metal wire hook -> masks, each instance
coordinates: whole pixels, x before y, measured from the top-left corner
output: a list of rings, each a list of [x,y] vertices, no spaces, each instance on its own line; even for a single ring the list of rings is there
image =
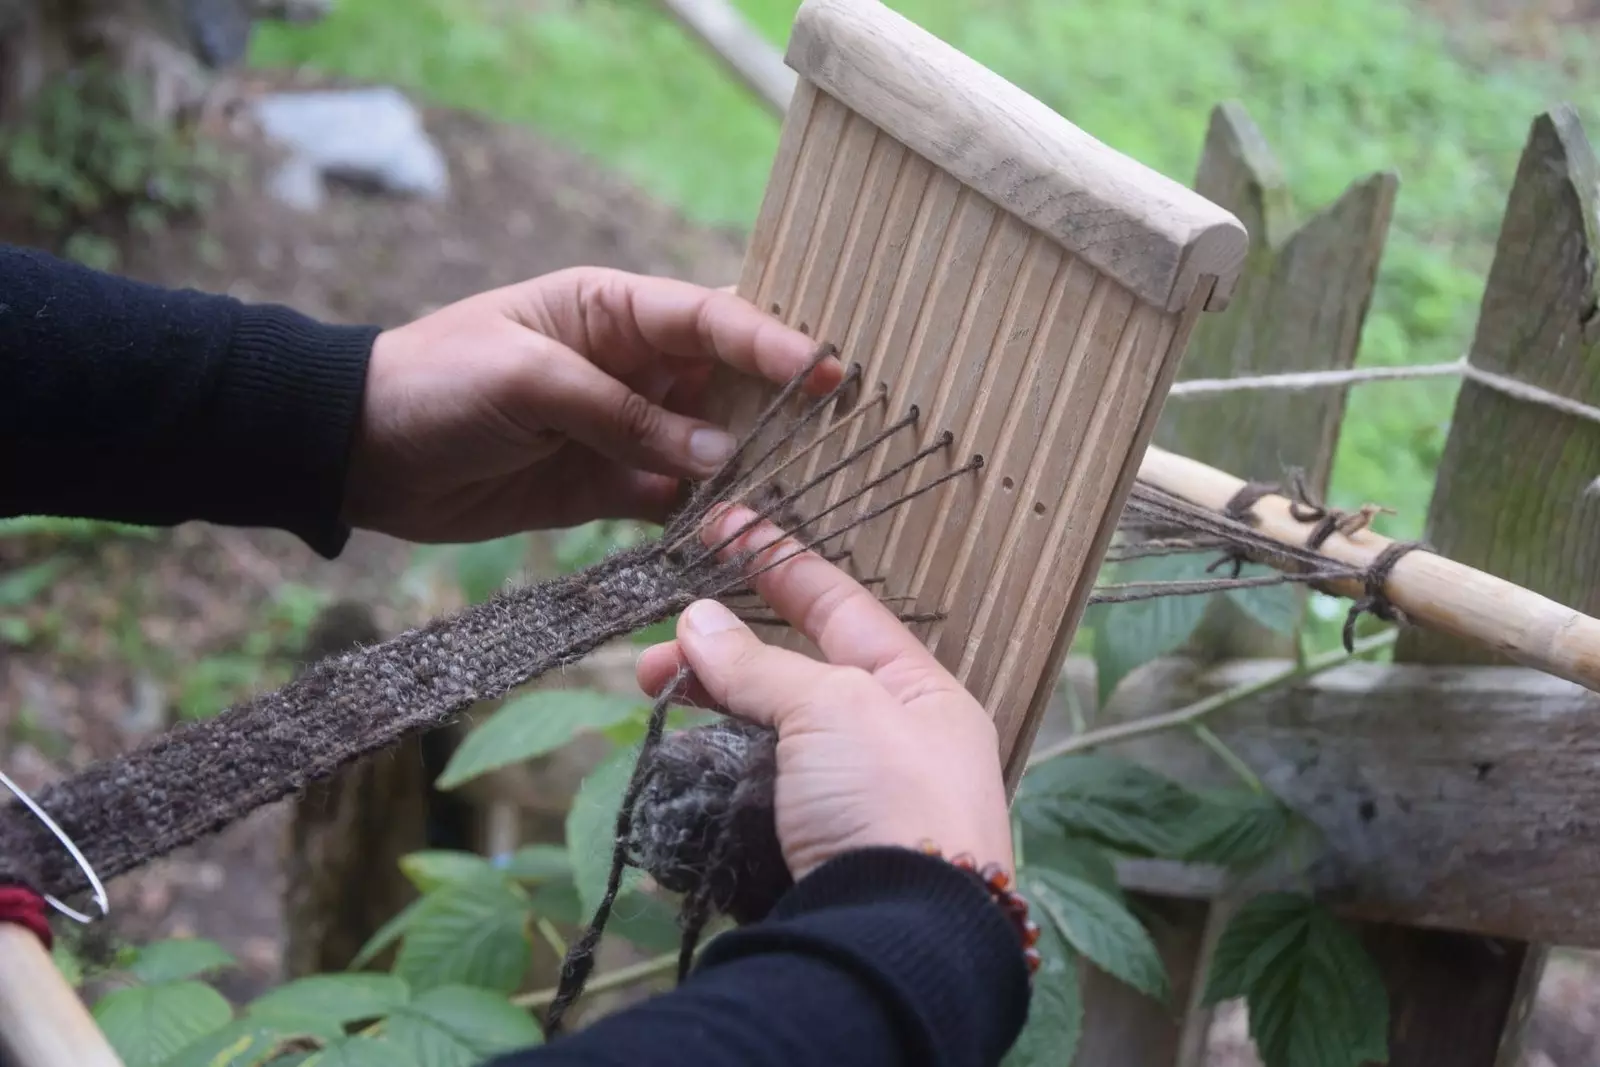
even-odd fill
[[[0,770],[0,782],[38,818],[54,835],[72,856],[88,880],[93,890],[93,897],[100,910],[100,919],[109,914],[108,898],[103,885],[94,870],[78,847],[48,814],[4,772]],[[51,895],[45,894],[42,898],[58,912],[82,924],[89,924],[96,919],[70,907]]]

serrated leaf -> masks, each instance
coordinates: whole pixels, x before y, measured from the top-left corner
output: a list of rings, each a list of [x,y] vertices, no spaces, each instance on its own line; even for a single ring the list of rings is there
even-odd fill
[[[418,994],[441,985],[462,984],[500,990],[508,995],[520,985],[526,973],[532,948],[529,930],[531,911],[529,898],[522,888],[496,872],[495,876],[448,884],[423,897],[408,925],[393,970]]]
[[[351,962],[348,969],[355,971],[365,967],[401,938],[418,917],[425,902],[425,898],[410,903],[375,932],[361,948]]]
[[[1065,942],[1052,924],[1043,923],[1038,944],[1042,963],[1035,975],[1027,1022],[1014,1045],[1002,1062],[1002,1067],[1064,1067],[1073,1063],[1082,1031],[1083,1015],[1078,954]]]
[[[507,702],[465,737],[436,783],[440,789],[452,789],[489,771],[545,755],[566,745],[581,733],[603,730],[639,714],[640,701],[595,690],[538,690]]]
[[[510,854],[493,860],[493,867],[504,875],[519,882],[539,884],[571,875],[571,867],[567,852],[564,848],[551,845],[531,845],[518,849]]]
[[[247,1018],[237,1020],[189,1045],[166,1063],[162,1067],[261,1067],[265,1064],[280,1062],[280,1051],[289,1040],[302,1035],[292,1032],[284,1032],[269,1024]]]
[[[410,999],[410,989],[402,978],[391,975],[367,973],[340,973],[308,976],[288,983],[264,994],[251,1003],[247,1014],[261,1020],[279,1019],[329,1024],[339,1027],[360,1021],[381,1018]]]
[[[196,977],[217,970],[237,967],[237,961],[228,951],[214,941],[196,938],[162,940],[140,947],[127,969],[133,977],[146,984],[155,984]]]
[[[311,1054],[302,1061],[299,1067],[420,1067],[408,1048],[398,1043],[367,1034],[358,1034],[347,1037]]]
[[[1083,837],[1119,851],[1161,858],[1181,858],[1186,844],[1179,828],[1199,804],[1195,795],[1175,782],[1128,761],[1092,755],[1072,755],[1046,761],[1027,773],[1017,793],[1017,808],[1025,823],[1037,827],[1054,827],[1069,836]]]
[[[209,986],[197,981],[186,980],[175,982],[118,989],[101,998],[93,1008],[93,1017],[126,1067],[157,1067],[192,1043],[228,1024],[233,1018],[232,1008],[223,997]]]
[[[1090,841],[1068,837],[1055,827],[1037,827],[1022,819],[1022,849],[1024,869],[1047,869],[1071,876],[1095,886],[1119,902],[1124,899],[1112,858],[1104,849]]]
[[[1259,624],[1278,633],[1292,634],[1299,624],[1305,605],[1296,585],[1286,583],[1277,585],[1230,589],[1225,592],[1226,597]],[[1240,571],[1240,578],[1268,577],[1277,573],[1271,568],[1258,564],[1246,564]]]
[[[405,855],[399,862],[400,869],[419,891],[427,893],[445,884],[496,875],[496,867],[483,857],[471,852],[451,850],[425,850]]]
[[[1065,941],[1107,974],[1158,1000],[1166,1000],[1170,990],[1164,963],[1148,933],[1121,902],[1089,883],[1052,870],[1031,870],[1025,894],[1045,916],[1039,923],[1050,922]]]
[[[682,932],[678,924],[676,909],[658,897],[625,885],[614,906],[606,930],[607,936],[618,937],[649,953],[661,953],[674,950],[681,944]],[[582,927],[588,923],[594,912],[584,910],[571,879],[559,879],[540,886],[532,896],[535,914],[560,924]]]
[[[566,845],[580,902],[586,914],[593,914],[603,896],[612,864],[617,815],[637,757],[634,749],[618,749],[596,767],[583,781],[574,799],[566,821]],[[623,885],[636,884],[638,872],[633,871]]]
[[[522,534],[460,546],[455,551],[455,570],[457,582],[465,599],[471,604],[484,602],[505,587],[512,576],[520,570],[526,560],[527,540]]]
[[[1183,832],[1188,841],[1183,858],[1190,861],[1216,864],[1237,870],[1248,869],[1270,856],[1288,836],[1293,824],[1293,812],[1273,795],[1242,790],[1208,792],[1199,797],[1200,802],[1185,824]]]
[[[1105,702],[1121,680],[1138,667],[1181,646],[1192,634],[1202,619],[1213,595],[1182,595],[1095,606],[1088,622],[1094,633],[1094,652],[1100,701]],[[1107,580],[1114,583],[1196,581],[1210,578],[1205,569],[1215,558],[1199,554],[1140,557],[1113,566]]]
[[[474,1067],[493,1055],[542,1044],[543,1031],[526,1010],[515,1007],[500,993],[462,986],[445,986],[428,991],[384,1022],[380,1031],[391,1041],[406,1048],[419,1067]]]
[[[1307,896],[1273,892],[1253,899],[1231,920],[1218,943],[1206,989],[1206,1004],[1243,995],[1249,1012],[1251,1035],[1266,1067],[1357,1067],[1370,1062],[1387,1063],[1388,997],[1380,975],[1355,935]]]

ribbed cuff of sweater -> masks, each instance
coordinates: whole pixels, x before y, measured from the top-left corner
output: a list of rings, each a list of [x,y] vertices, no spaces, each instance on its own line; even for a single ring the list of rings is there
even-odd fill
[[[908,1033],[924,1035],[923,1045],[911,1062],[931,1064],[996,1063],[1012,1045],[1026,1020],[1029,998],[1028,976],[1017,934],[999,908],[973,877],[942,860],[907,849],[877,848],[849,852],[819,867],[795,885],[765,921],[724,935],[707,947],[701,966],[709,968],[751,954],[773,951],[799,951],[837,961],[875,987]]]
[[[214,499],[212,520],[231,524],[271,526],[293,532],[326,558],[339,554],[351,530],[340,519],[351,450],[359,426],[368,364],[379,327],[327,325],[275,304],[241,308],[215,397],[215,421],[208,436],[228,455],[239,476]]]

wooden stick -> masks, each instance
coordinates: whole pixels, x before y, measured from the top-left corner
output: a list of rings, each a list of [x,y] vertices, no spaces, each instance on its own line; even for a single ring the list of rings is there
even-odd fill
[[[1600,692],[1600,621],[1512,583],[1431,553],[1419,550],[1399,559],[1384,587],[1391,602],[1417,624],[1481,644],[1524,665]],[[1139,472],[1139,480],[1204,508],[1221,511],[1244,483],[1241,479],[1191,459],[1153,447],[1147,450]],[[1310,526],[1292,517],[1288,498],[1271,494],[1254,505],[1258,531],[1284,544],[1303,545]],[[1349,536],[1334,534],[1319,550],[1330,558],[1355,567],[1368,567],[1393,541],[1366,529]],[[1365,595],[1360,581],[1328,582],[1329,591],[1354,598]]]
[[[700,40],[780,118],[786,113],[796,85],[796,75],[785,65],[781,53],[746,22],[729,0],[659,0],[669,13]]]
[[[76,992],[69,986],[35,934],[18,926],[0,923],[0,1061],[8,1067],[124,1067]]]

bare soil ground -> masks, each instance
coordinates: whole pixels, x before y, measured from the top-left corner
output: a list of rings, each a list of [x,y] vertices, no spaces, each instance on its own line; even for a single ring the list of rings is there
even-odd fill
[[[725,285],[737,275],[742,239],[692,226],[592,164],[531,134],[454,111],[432,110],[427,124],[450,160],[454,185],[448,202],[429,205],[342,190],[315,216],[300,215],[267,200],[252,169],[205,216],[127,244],[123,271],[152,281],[232,293],[244,299],[281,302],[332,320],[394,324],[471,293],[574,264],[601,264]],[[55,554],[71,566],[29,615],[47,635],[29,647],[0,646],[0,764],[31,789],[170,726],[190,673],[208,655],[255,649],[270,671],[285,671],[296,650],[283,642],[259,642],[264,604],[289,585],[308,586],[375,604],[388,630],[416,622],[441,606],[403,591],[409,548],[379,537],[358,536],[339,560],[324,562],[286,534],[193,527],[170,531],[152,540],[120,539],[75,547],[47,539],[0,539],[0,574]],[[279,979],[282,810],[270,809],[210,840],[114,884],[111,935],[136,941],[185,932],[215,938],[236,952],[244,966],[223,990],[249,997]],[[1524,1067],[1592,1067],[1600,1061],[1600,972],[1582,956],[1553,963],[1536,1009]],[[1210,1061],[1219,1067],[1253,1063],[1242,1015],[1227,1011],[1216,1026]],[[237,132],[239,149],[258,159],[261,147]],[[241,87],[247,93],[283,79],[271,78]]]

